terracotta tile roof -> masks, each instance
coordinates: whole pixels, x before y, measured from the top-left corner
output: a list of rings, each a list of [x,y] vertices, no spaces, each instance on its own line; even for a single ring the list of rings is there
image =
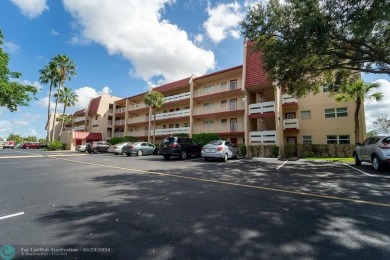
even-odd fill
[[[152,90],[162,93],[171,90],[176,89],[182,87],[189,86],[189,84],[191,77],[190,77],[177,81],[166,84],[155,88]]]
[[[88,114],[89,116],[93,116],[96,115],[98,110],[101,98],[101,96],[100,96],[96,98],[95,98],[90,101],[89,109],[88,110]]]
[[[239,69],[240,69],[244,66],[242,65],[241,65],[227,69],[223,70],[208,74],[194,78],[194,81],[196,81],[196,80],[204,78],[213,76],[219,74],[234,70]]]
[[[77,110],[79,111],[74,112],[73,116],[80,116],[85,115],[85,109],[80,109],[82,110]]]

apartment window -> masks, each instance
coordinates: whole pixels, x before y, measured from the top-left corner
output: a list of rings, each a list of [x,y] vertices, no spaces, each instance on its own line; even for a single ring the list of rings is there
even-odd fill
[[[350,144],[350,136],[348,135],[327,135],[327,144]]]
[[[348,115],[348,112],[346,107],[343,108],[337,108],[325,109],[325,118],[345,117],[349,116]]]
[[[189,123],[184,123],[184,127],[189,127]]]
[[[330,91],[329,85],[326,84],[322,86],[322,91],[323,93],[327,92],[331,92]]]
[[[312,144],[312,137],[310,136],[302,136],[302,143],[305,144]]]
[[[202,123],[204,123],[204,126],[211,126],[215,123],[214,122],[213,120],[206,120]]]
[[[205,95],[210,94],[214,93],[213,92],[213,86],[208,86],[204,87],[204,93]]]
[[[95,120],[98,120],[98,116],[95,116]]]
[[[237,99],[231,99],[230,102],[230,110],[232,111],[237,110]]]
[[[191,107],[187,106],[184,108],[185,110],[190,109],[190,108]]]
[[[222,100],[221,103],[221,108],[225,108],[227,105],[227,100]]]
[[[175,124],[175,128],[179,128],[179,124]]]
[[[227,125],[228,120],[226,119],[221,119],[221,125],[223,126]]]
[[[311,111],[301,111],[301,119],[305,120],[306,119],[311,119]]]
[[[169,124],[169,128],[173,128],[175,126],[173,124]]]
[[[213,103],[204,103],[204,110],[213,110]]]
[[[166,125],[163,125],[162,128],[165,129],[166,129]]]
[[[230,90],[234,90],[237,89],[237,80],[231,80],[230,83]]]
[[[180,111],[180,108],[176,108],[176,111]]]
[[[222,82],[220,85],[221,91],[226,91],[227,89],[227,82]]]

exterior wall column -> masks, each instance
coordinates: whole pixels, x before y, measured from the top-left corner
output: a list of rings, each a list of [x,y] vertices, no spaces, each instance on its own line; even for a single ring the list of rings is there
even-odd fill
[[[194,75],[192,75],[190,79],[190,123],[189,121],[190,126],[189,133],[189,137],[192,138],[193,132],[193,118],[194,100],[194,85],[193,78],[194,80]]]
[[[127,124],[129,116],[128,115],[129,103],[129,99],[126,99],[125,106],[125,123],[124,132],[124,136],[127,136],[128,131],[128,127]]]
[[[249,122],[249,117],[248,98],[248,94],[246,88],[246,67],[247,47],[247,42],[244,43],[243,54],[244,59],[243,61],[242,80],[242,89],[245,94],[244,95],[244,104],[245,108],[244,117],[244,135],[245,141],[244,143],[247,148],[247,150],[250,144],[249,131],[250,131]]]
[[[152,140],[151,139],[151,129],[152,125],[153,111],[151,107],[152,106],[149,106],[149,110],[148,125],[148,141],[150,144]]]
[[[277,83],[279,82],[273,82],[274,89],[275,95],[275,113],[276,139],[276,143],[279,147],[279,153],[278,158],[280,158],[283,156],[284,148],[284,142],[283,123],[283,119],[282,98],[282,87]]]

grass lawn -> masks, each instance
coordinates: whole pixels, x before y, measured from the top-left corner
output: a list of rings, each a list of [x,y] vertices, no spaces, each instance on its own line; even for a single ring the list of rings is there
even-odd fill
[[[308,158],[304,158],[302,159],[317,161],[315,160],[324,161],[337,162],[348,163],[352,163],[354,162],[354,158],[352,157],[343,158],[333,157],[312,157]]]

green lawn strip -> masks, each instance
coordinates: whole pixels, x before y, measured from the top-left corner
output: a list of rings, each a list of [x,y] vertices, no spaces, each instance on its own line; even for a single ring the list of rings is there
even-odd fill
[[[352,157],[343,158],[333,157],[310,157],[308,158],[302,158],[302,159],[314,161],[322,161],[335,162],[346,163],[350,163],[354,162],[354,158]]]

